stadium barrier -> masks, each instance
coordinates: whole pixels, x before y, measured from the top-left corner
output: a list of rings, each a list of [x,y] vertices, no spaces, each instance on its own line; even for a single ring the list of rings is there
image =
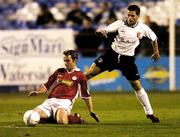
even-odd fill
[[[54,30],[32,30],[0,31],[0,91],[5,91],[30,90],[33,88],[46,81],[49,75],[56,69],[63,66],[62,53],[65,49],[75,49],[74,38],[73,31],[68,29]],[[150,59],[150,57],[137,57],[137,60],[136,60],[141,77],[141,80],[144,88],[148,90],[169,90],[169,57],[165,56],[157,63],[153,63]],[[105,72],[97,76],[90,80],[90,86],[91,90],[106,91],[128,91],[132,90],[129,84],[119,71],[115,70],[109,73]],[[82,71],[86,71],[95,58],[88,57],[90,58],[80,56],[78,65]],[[178,55],[176,58],[176,90],[180,89],[180,71],[177,70],[180,68],[180,58]]]

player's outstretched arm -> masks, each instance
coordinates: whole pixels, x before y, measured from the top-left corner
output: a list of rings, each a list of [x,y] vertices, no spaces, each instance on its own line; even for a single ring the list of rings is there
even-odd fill
[[[95,112],[93,112],[93,108],[92,101],[91,97],[87,97],[89,98],[85,99],[85,101],[89,110],[90,114],[90,116],[94,119],[95,119],[96,122],[99,122],[99,119]]]
[[[30,91],[28,95],[29,96],[33,96],[43,93],[47,91],[46,87],[44,85],[40,85],[40,87],[35,91]]]
[[[152,41],[153,51],[153,55],[152,53],[151,59],[156,62],[157,61],[161,58],[160,57],[158,45],[157,39],[154,41]]]
[[[30,91],[28,94],[28,96],[34,96],[38,94],[38,92],[36,91]]]
[[[96,35],[107,38],[107,32],[105,30],[101,29],[97,29],[96,31]]]

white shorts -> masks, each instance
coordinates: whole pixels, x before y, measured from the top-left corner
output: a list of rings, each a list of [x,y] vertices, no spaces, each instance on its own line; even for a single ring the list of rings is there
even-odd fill
[[[42,110],[42,111],[46,113],[48,117],[52,117],[51,116],[55,117],[55,116],[57,109],[61,108],[65,109],[66,112],[67,110],[68,115],[69,115],[72,109],[73,105],[74,104],[70,101],[72,100],[66,99],[61,99],[53,98],[49,98],[47,99],[40,105],[36,107]]]

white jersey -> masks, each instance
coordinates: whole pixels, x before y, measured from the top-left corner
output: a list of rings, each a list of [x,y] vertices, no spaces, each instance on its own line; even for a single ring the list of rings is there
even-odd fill
[[[104,29],[107,33],[114,32],[118,32],[118,34],[114,40],[114,41],[111,46],[113,50],[119,54],[123,55],[134,56],[135,52],[135,48],[139,45],[140,41],[140,40],[144,35],[144,37],[148,37],[150,40],[155,41],[157,38],[156,34],[146,25],[141,22],[137,22],[137,24],[133,27],[128,26],[124,21],[119,20],[117,21],[116,21],[105,28]]]

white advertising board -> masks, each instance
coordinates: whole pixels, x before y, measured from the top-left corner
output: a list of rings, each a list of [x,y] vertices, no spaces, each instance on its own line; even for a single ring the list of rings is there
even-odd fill
[[[57,29],[55,30],[30,30],[0,31],[0,85],[27,85],[40,84],[46,81],[49,75],[53,73],[56,69],[63,66],[62,54],[64,50],[71,49],[75,49],[73,31],[69,29]]]

